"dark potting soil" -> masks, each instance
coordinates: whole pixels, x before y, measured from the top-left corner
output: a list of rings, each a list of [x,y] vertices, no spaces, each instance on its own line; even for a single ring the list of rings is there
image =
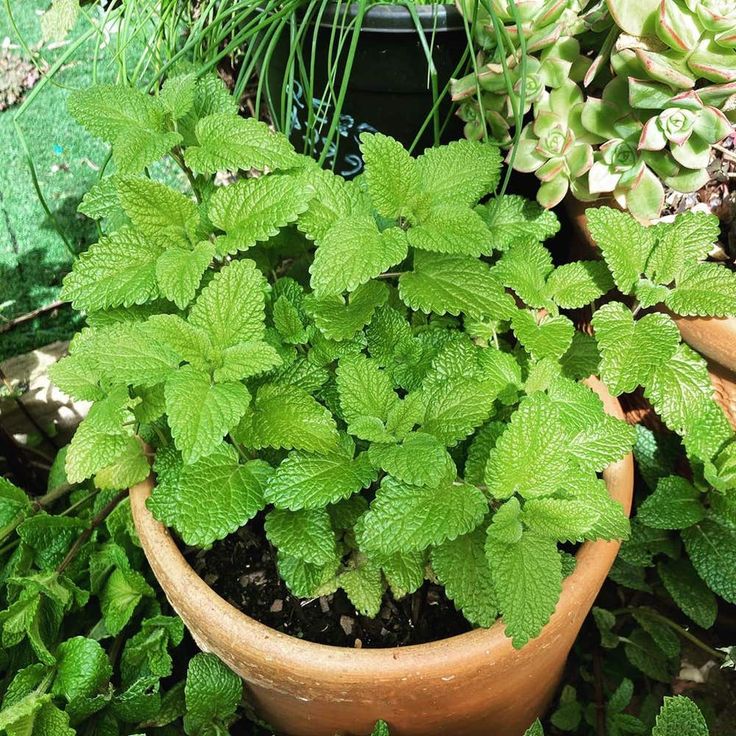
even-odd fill
[[[255,518],[245,527],[214,545],[211,549],[199,552],[193,562],[194,568],[217,593],[241,611],[276,630],[317,643],[356,648],[383,648],[431,642],[466,632],[472,628],[446,596],[442,587],[427,582],[414,594],[395,601],[388,592],[378,616],[372,619],[358,614],[343,591],[315,599],[299,599],[290,594],[277,572],[274,551],[265,538],[261,518]]]

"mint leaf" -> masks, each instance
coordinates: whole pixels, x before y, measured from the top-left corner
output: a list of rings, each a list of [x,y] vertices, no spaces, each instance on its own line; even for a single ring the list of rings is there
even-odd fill
[[[194,106],[197,83],[197,75],[193,72],[169,77],[162,86],[159,96],[161,101],[173,120],[180,120],[190,112]]]
[[[31,510],[31,504],[30,500],[24,491],[18,488],[5,478],[0,478],[0,537],[4,538],[6,534],[17,526]]]
[[[597,343],[594,337],[585,333],[576,331],[573,336],[571,346],[560,361],[563,375],[574,380],[579,380],[598,373],[600,360],[600,356]]]
[[[97,641],[81,636],[77,636],[62,641],[56,651],[57,663],[57,669],[52,688],[53,694],[64,697],[68,702],[81,698],[91,697],[98,693],[109,680],[112,674],[112,669],[106,653]]]
[[[614,396],[633,391],[638,385],[646,385],[654,371],[674,356],[680,341],[679,332],[672,319],[663,314],[648,314],[636,322],[628,307],[618,302],[611,302],[601,307],[594,316],[592,322],[602,358],[600,369],[601,377]]]
[[[442,255],[434,253],[417,252],[414,256],[413,271],[403,274],[399,280],[399,293],[403,302],[414,310],[441,315],[448,313],[456,316],[461,313],[477,319],[488,318],[499,320],[509,319],[517,310],[512,297],[505,292],[499,282],[494,278],[488,265],[474,258],[458,255]]]
[[[409,215],[420,190],[420,171],[414,160],[399,142],[388,136],[381,134],[365,134],[361,135],[361,151],[365,164],[365,180],[374,207],[382,217],[393,220]]]
[[[128,624],[138,605],[144,597],[154,597],[154,592],[141,574],[131,569],[118,568],[111,573],[100,595],[100,603],[103,621],[108,632],[112,635],[116,635]]]
[[[341,296],[334,296],[321,299],[311,299],[305,300],[305,308],[314,320],[315,324],[325,337],[335,340],[344,340],[352,338],[357,332],[370,322],[376,309],[386,303],[388,296],[388,289],[385,283],[378,281],[370,281],[361,285],[349,295],[347,300]]]
[[[250,394],[243,384],[235,382],[212,384],[208,375],[190,366],[183,366],[168,379],[165,388],[165,400],[170,429],[176,446],[181,452],[185,463],[191,463],[213,451],[219,444],[227,432],[235,426],[246,411],[250,402]]]
[[[284,554],[315,565],[326,565],[338,559],[335,534],[332,528],[329,515],[323,507],[296,511],[284,509],[274,509],[266,516],[265,529],[268,540]]]
[[[709,736],[710,731],[703,716],[695,703],[685,696],[665,696],[662,708],[657,717],[652,736],[680,736],[686,734],[690,736]]]
[[[517,244],[510,247],[492,269],[492,273],[503,286],[513,289],[526,306],[533,308],[547,308],[550,301],[546,284],[547,277],[554,271],[551,254],[539,243],[530,243],[522,245]]]
[[[189,465],[182,466],[160,479],[148,503],[148,507],[156,518],[169,526],[173,526],[188,545],[205,546],[234,532],[252,518],[265,506],[264,489],[273,470],[268,464],[260,460],[254,460],[241,465],[235,448],[222,442],[213,452]]]
[[[341,294],[345,291],[355,291],[360,285],[381,274],[406,258],[408,250],[407,238],[403,230],[393,227],[380,232],[372,216],[361,215],[338,220],[328,231],[318,245],[310,270],[312,287],[317,299]]]
[[[321,241],[332,226],[339,220],[357,214],[366,214],[370,211],[359,188],[329,171],[323,170],[316,167],[307,171],[308,182],[314,191],[314,196],[310,198],[308,208],[300,217],[296,227],[311,240]]]
[[[736,315],[736,275],[722,264],[712,263],[704,263],[686,272],[666,298],[665,303],[675,314],[686,316],[700,316],[723,317]]]
[[[454,462],[442,443],[432,435],[421,432],[408,434],[401,445],[389,444],[385,445],[373,444],[369,450],[369,455],[372,462],[396,479],[411,485],[437,487],[448,479],[453,480],[457,476]]]
[[[337,582],[343,589],[358,613],[364,616],[373,617],[377,616],[380,611],[384,589],[384,585],[380,567],[376,563],[358,554],[355,566],[344,572],[338,577]]]
[[[485,473],[487,461],[491,450],[495,445],[498,438],[505,429],[505,424],[497,421],[490,421],[476,432],[468,451],[464,469],[464,479],[471,484],[480,485],[485,483]]]
[[[516,310],[512,319],[513,330],[517,338],[536,361],[546,358],[560,359],[570,348],[575,330],[574,324],[566,317],[562,315],[553,316],[547,315],[540,317],[539,322],[531,312],[524,310]]]
[[[558,232],[560,227],[559,221],[553,211],[544,209],[536,202],[517,195],[506,195],[493,198],[486,204],[478,206],[476,209],[484,220],[491,234],[491,241],[494,249],[504,251],[516,244],[520,247],[547,240]]]
[[[655,245],[654,231],[643,226],[627,213],[605,207],[587,209],[585,215],[591,236],[600,249],[618,288],[625,294],[630,294],[644,272],[649,257]]]
[[[707,519],[683,531],[682,536],[686,550],[696,571],[712,591],[730,603],[736,603],[736,581],[733,575],[733,571],[736,564],[736,530],[727,528],[714,521]]]
[[[223,348],[251,340],[262,340],[265,334],[264,313],[266,281],[252,260],[239,260],[226,265],[201,292],[190,312],[189,323],[206,331],[215,346]]]
[[[129,227],[124,227],[110,235],[105,236],[77,259],[71,272],[64,279],[61,297],[72,302],[75,309],[93,311],[115,306],[130,306],[144,303],[158,297],[160,293],[156,277],[156,262],[164,249],[159,243],[148,238],[141,232]]]
[[[445,587],[445,592],[467,619],[476,626],[489,627],[494,623],[498,615],[498,608],[496,600],[492,573],[485,552],[486,531],[482,526],[474,531],[442,544],[433,549],[431,555],[432,567],[440,581]]]
[[[369,510],[359,521],[356,527],[356,537],[359,547],[369,553],[392,554],[397,552],[418,551],[457,537],[470,531],[480,524],[488,508],[485,498],[479,489],[462,482],[446,482],[436,488],[407,485],[388,476],[383,481]]]
[[[288,175],[269,175],[251,179],[243,179],[229,186],[218,189],[212,197],[208,212],[210,219],[215,226],[225,231],[226,235],[218,237],[217,244],[218,253],[223,254],[246,250],[260,241],[267,241],[278,233],[280,229],[296,221],[299,215],[307,209],[311,193],[306,188],[301,178]]]
[[[432,208],[422,216],[418,223],[407,231],[408,242],[413,248],[439,253],[472,256],[489,255],[492,249],[490,232],[482,218],[474,211],[460,205],[440,205]]]
[[[273,170],[295,168],[303,165],[303,159],[296,154],[286,136],[275,133],[264,123],[253,118],[244,118],[228,113],[216,113],[203,118],[197,122],[195,132],[197,144],[187,148],[184,153],[185,164],[199,174],[213,174],[219,171],[234,172],[253,169],[261,171],[267,168]]]
[[[537,636],[554,611],[560,596],[562,577],[561,559],[555,540],[530,530],[523,532],[519,540],[515,542],[497,541],[492,534],[493,524],[491,524],[486,545],[486,552],[490,564],[494,588],[500,611],[504,621],[506,635],[510,637],[515,648],[521,648],[531,639]]]
[[[593,506],[583,501],[552,498],[541,498],[526,500],[523,510],[523,521],[533,531],[541,536],[549,537],[559,542],[580,542],[593,537],[592,531],[600,515],[599,511]]]
[[[181,309],[187,307],[195,295],[200,285],[203,275],[210,265],[215,251],[214,245],[206,241],[197,244],[191,249],[172,247],[164,251],[157,259],[155,269],[156,279],[162,296],[173,302]]]
[[[188,736],[197,736],[201,734],[223,732],[216,724],[226,724],[234,715],[243,695],[243,681],[224,665],[214,654],[198,653],[190,661],[188,666],[185,689],[186,714],[184,718],[184,728]],[[214,725],[210,731],[205,730]]]
[[[715,596],[701,579],[688,559],[674,560],[665,559],[658,564],[657,570],[661,580],[671,597],[680,609],[701,628],[708,629],[714,624],[717,614],[717,602]]]
[[[418,552],[397,553],[386,556],[379,556],[377,560],[395,598],[400,598],[413,593],[421,587],[425,578],[425,555],[422,551]]]
[[[325,565],[316,565],[296,557],[290,557],[279,550],[277,556],[278,572],[293,595],[304,598],[316,597],[326,587],[331,588],[333,592],[337,588],[333,584],[340,562],[335,558]]]
[[[266,500],[277,507],[297,511],[301,509],[317,509],[346,498],[369,486],[375,479],[377,474],[364,452],[353,460],[353,451],[351,442],[350,452],[333,452],[323,455],[319,455],[293,451],[279,466],[269,480],[265,490]]]
[[[577,261],[556,268],[548,277],[547,286],[551,299],[559,306],[566,309],[576,309],[584,307],[612,289],[614,285],[610,272],[603,261]]]
[[[224,349],[221,354],[219,365],[215,368],[213,375],[216,382],[221,383],[231,381],[237,381],[264,373],[282,364],[282,360],[275,348],[266,342],[258,340],[246,341]]]

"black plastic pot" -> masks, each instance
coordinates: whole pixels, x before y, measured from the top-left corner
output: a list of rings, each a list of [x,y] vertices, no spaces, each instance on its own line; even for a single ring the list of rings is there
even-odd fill
[[[287,132],[297,149],[318,156],[328,146],[325,164],[346,177],[357,175],[362,166],[358,145],[360,133],[378,131],[390,135],[409,147],[430,117],[415,150],[420,151],[435,143],[435,128],[442,129],[440,141],[447,142],[462,136],[462,123],[452,114],[449,96],[445,95],[432,116],[435,97],[429,79],[427,55],[415,21],[404,5],[373,5],[367,10],[363,20],[347,90],[340,114],[337,134],[330,141],[328,134],[336,106],[324,103],[317,94],[311,99],[305,99],[304,87],[297,78],[292,87],[290,115],[286,116],[282,96],[290,48],[287,32],[280,39],[266,74],[266,91],[274,120]],[[415,5],[416,13],[436,70],[436,91],[440,94],[462,60],[468,46],[462,17],[453,5]],[[329,67],[329,48],[334,26],[349,28],[356,18],[359,6],[355,3],[348,5],[329,4],[320,20],[314,45],[314,23],[302,36],[301,51],[308,69],[314,48],[314,90],[326,90]],[[342,69],[339,65],[333,88],[339,90],[342,79]],[[314,113],[311,126],[309,122],[310,106]],[[345,52],[339,63],[344,65]]]

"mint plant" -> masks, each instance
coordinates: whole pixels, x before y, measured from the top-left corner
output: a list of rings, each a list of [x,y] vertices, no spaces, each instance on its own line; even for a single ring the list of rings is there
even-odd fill
[[[560,227],[554,215],[517,196],[485,199],[497,186],[502,162],[496,146],[463,140],[412,157],[391,137],[364,135],[365,174],[351,183],[321,169],[260,123],[238,117],[223,88],[210,77],[171,78],[156,97],[110,87],[77,93],[70,107],[81,122],[111,141],[120,170],[104,178],[83,202],[83,210],[104,220],[105,235],[80,258],[64,283],[64,295],[87,314],[87,322],[52,375],[63,391],[95,403],[69,446],[65,470],[73,483],[93,476],[101,488],[123,488],[146,478],[152,454],[156,485],[148,508],[188,544],[207,547],[262,514],[268,540],[277,551],[279,573],[295,596],[312,597],[342,588],[360,613],[375,617],[388,589],[396,598],[416,592],[426,578],[438,581],[472,624],[489,627],[500,615],[517,648],[538,634],[556,607],[563,578],[574,569],[574,558],[559,544],[628,537],[629,523],[598,474],[627,454],[634,443],[634,429],[605,413],[600,398],[580,380],[599,373],[616,395],[643,383],[712,479],[728,486],[722,467],[732,448],[724,426],[705,437],[694,414],[718,421],[704,366],[680,341],[672,319],[611,302],[597,311],[596,338],[578,331],[564,311],[591,305],[617,285],[652,306],[656,297],[693,314],[729,311],[730,275],[698,261],[713,222],[687,219],[640,234],[627,219],[601,211],[597,230],[605,261],[583,261],[556,267],[542,242]],[[192,190],[185,195],[147,177],[143,167],[165,151],[181,166]],[[242,173],[229,187],[212,184],[218,169]],[[617,247],[621,227],[636,247]],[[151,125],[126,131],[144,113]],[[687,379],[687,397],[669,391],[684,384]]]

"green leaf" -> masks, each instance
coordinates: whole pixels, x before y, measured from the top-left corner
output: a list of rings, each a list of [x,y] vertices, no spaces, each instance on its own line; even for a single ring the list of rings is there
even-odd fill
[[[636,518],[642,523],[653,528],[664,529],[683,529],[699,522],[705,517],[705,509],[701,501],[701,493],[690,483],[684,478],[677,476],[671,476],[659,479],[655,491],[644,500],[639,507]]]
[[[576,331],[573,336],[571,346],[560,361],[563,375],[574,380],[579,380],[598,373],[600,360],[600,356],[596,340],[593,336],[582,332]]]
[[[0,477],[0,538],[4,538],[6,534],[20,523],[32,509],[31,503],[29,498],[24,491],[17,487],[5,478]]]
[[[611,302],[598,309],[592,321],[602,358],[600,369],[601,377],[614,397],[626,392],[631,392],[640,385],[647,385],[654,371],[674,356],[680,342],[679,331],[670,317],[660,313],[648,314],[636,322],[628,306],[618,302]]]
[[[547,281],[547,288],[552,299],[558,306],[567,309],[576,309],[584,307],[608,292],[613,288],[614,284],[609,269],[603,261],[578,261],[557,267],[550,275]]]
[[[337,559],[337,554],[335,534],[332,528],[329,515],[323,507],[296,511],[284,509],[274,509],[266,515],[265,528],[268,539],[283,554],[300,559],[315,565],[327,565]]]
[[[186,714],[184,718],[184,730],[190,736],[207,733],[206,728],[209,724],[225,723],[234,715],[243,695],[243,681],[212,654],[198,653],[189,661],[185,689]],[[222,731],[214,730],[209,733],[222,733]]]
[[[369,450],[369,455],[373,463],[398,480],[411,485],[437,487],[448,479],[455,480],[456,470],[454,462],[442,443],[432,435],[421,432],[408,434],[401,445],[389,444],[384,445],[374,444]]]
[[[513,316],[512,323],[514,333],[519,341],[535,360],[546,358],[560,359],[570,348],[575,330],[574,324],[566,317],[562,315],[552,316],[548,315],[542,316],[539,322],[531,312],[524,310],[516,310]]]
[[[489,255],[492,249],[490,233],[482,217],[472,210],[458,205],[440,205],[432,208],[422,217],[417,225],[409,229],[407,233],[409,245],[420,250],[438,253],[472,256]]]
[[[490,452],[495,445],[498,438],[505,429],[505,424],[497,421],[491,421],[477,431],[468,450],[467,457],[464,468],[464,479],[471,484],[480,485],[485,483],[485,471]]]
[[[536,393],[523,399],[511,420],[491,451],[486,468],[485,477],[489,493],[496,498],[508,498],[515,494],[531,498],[549,495],[555,492],[568,473],[570,462],[562,440],[564,430],[558,410],[545,394]]]
[[[358,613],[372,618],[377,616],[381,608],[384,586],[380,567],[366,558],[359,555],[355,567],[344,572],[338,577],[338,583],[343,589]]]
[[[121,680],[124,686],[130,685],[139,678],[151,676],[162,678],[171,675],[173,671],[173,661],[168,648],[180,645],[184,635],[184,627],[182,621],[176,616],[157,615],[144,620],[139,631],[127,640],[124,646],[120,663]]]
[[[309,340],[310,332],[305,326],[303,316],[303,310],[299,308],[287,297],[282,295],[277,298],[273,305],[272,309],[274,326],[279,333],[284,342],[295,345],[306,344]]]
[[[265,315],[265,297],[266,281],[252,260],[239,260],[226,265],[201,292],[190,312],[189,323],[205,330],[215,346],[223,348],[251,340],[263,340],[265,333],[264,321]]]
[[[338,435],[335,423],[330,412],[305,391],[296,385],[266,384],[259,388],[256,398],[252,415],[247,415],[239,428],[236,436],[241,437],[246,446],[257,448],[267,446],[286,449],[294,449],[325,453],[337,449]]]
[[[112,635],[118,634],[130,620],[143,597],[154,597],[155,593],[141,574],[133,570],[128,570],[117,567],[111,573],[100,596],[100,603],[103,621],[108,632]]]
[[[666,305],[676,314],[684,316],[700,316],[723,317],[736,316],[736,274],[721,264],[713,263],[703,263],[687,272],[677,283],[676,287],[670,292],[665,301]]]
[[[52,689],[54,695],[59,695],[70,701],[80,698],[91,697],[99,692],[108,681],[112,674],[112,669],[106,653],[97,641],[81,636],[76,636],[61,642],[56,652],[57,662],[57,670]]]
[[[367,214],[338,220],[329,230],[319,244],[310,267],[311,285],[317,299],[341,294],[345,291],[355,291],[360,285],[381,274],[406,258],[408,250],[407,238],[403,229],[392,227],[380,232],[372,217]]]
[[[415,166],[423,189],[429,193],[433,204],[455,204],[470,207],[487,194],[493,192],[498,184],[501,167],[501,158],[498,147],[489,143],[466,140],[458,140],[443,146],[429,148],[416,159]]]
[[[488,265],[477,259],[460,255],[444,255],[433,253],[417,252],[414,256],[414,269],[399,278],[399,293],[403,302],[412,309],[440,315],[448,313],[456,316],[461,313],[477,319],[488,318],[499,320],[509,319],[517,311],[512,297],[505,292],[499,282],[494,278]]]
[[[193,72],[170,77],[162,85],[159,97],[164,106],[170,114],[173,120],[179,120],[183,118],[191,111],[194,106],[197,83],[197,75]]]
[[[710,731],[703,716],[695,703],[685,696],[680,695],[676,696],[666,696],[652,732],[652,736],[705,736],[709,736]]]
[[[305,307],[314,320],[315,324],[325,337],[335,340],[346,340],[351,338],[367,324],[371,321],[376,309],[386,303],[388,296],[388,289],[385,283],[378,281],[367,281],[350,294],[347,302],[343,296],[335,296],[322,299],[313,299],[305,300]]]
[[[526,306],[533,308],[547,308],[550,301],[546,284],[546,279],[554,269],[549,251],[539,243],[530,243],[522,245],[517,244],[510,247],[493,268],[492,272],[495,277],[503,286],[513,289]]]
[[[197,244],[191,249],[172,247],[164,251],[157,259],[155,269],[157,282],[162,296],[173,302],[181,309],[187,307],[195,295],[200,285],[203,275],[210,265],[215,251],[214,245],[206,241]]]
[[[525,246],[547,240],[559,231],[560,225],[554,212],[543,208],[536,202],[517,195],[506,195],[493,198],[486,204],[479,206],[477,210],[483,218],[491,233],[491,241],[494,249],[505,251],[514,245]]]
[[[150,473],[150,465],[140,439],[136,437],[131,439],[128,443],[125,452],[109,465],[98,470],[95,476],[95,485],[99,488],[105,490],[120,490],[129,488],[146,479]]]
[[[418,552],[401,552],[386,556],[379,556],[377,560],[395,598],[401,598],[414,592],[420,588],[424,582],[425,576],[425,556],[424,551]]]
[[[385,721],[377,721],[371,735],[372,736],[390,736],[390,731]]]
[[[266,484],[273,471],[268,464],[260,460],[254,460],[240,465],[235,447],[222,442],[213,452],[190,465],[182,465],[176,475],[159,480],[148,503],[148,507],[156,518],[169,526],[173,526],[188,545],[205,546],[236,531],[265,507],[264,492]]]
[[[334,580],[340,562],[335,558],[325,565],[315,565],[299,558],[286,555],[279,549],[277,559],[279,574],[292,594],[298,597],[305,598],[315,597],[326,586],[330,586],[334,592],[335,587],[329,584]]]
[[[36,514],[23,521],[17,528],[18,536],[25,546],[32,551],[32,560],[40,570],[52,570],[60,564],[72,543],[78,536],[85,525],[82,520],[72,517],[53,516],[45,514]]]
[[[531,639],[537,636],[555,609],[561,592],[562,572],[561,559],[555,540],[531,531],[524,531],[518,541],[511,543],[498,542],[490,533],[493,523],[489,529],[486,549],[499,608],[504,621],[506,635],[510,637],[515,648],[520,648]]]
[[[454,540],[445,542],[432,550],[431,557],[432,567],[445,589],[446,594],[469,621],[476,626],[489,627],[494,623],[498,615],[498,606],[496,599],[492,574],[485,552],[486,531],[482,526],[470,533],[461,536]]]
[[[156,261],[163,251],[162,245],[148,238],[142,233],[130,227],[124,227],[103,238],[78,257],[71,272],[64,279],[61,298],[72,302],[76,310],[94,311],[116,306],[131,306],[159,298],[160,292],[156,278]]]
[[[302,178],[290,175],[269,175],[256,178],[241,180],[230,186],[219,188],[212,197],[208,213],[212,224],[225,231],[226,235],[218,238],[217,245],[218,253],[223,254],[246,250],[260,241],[267,241],[278,233],[280,229],[296,221],[299,215],[307,209],[311,194]]]
[[[692,527],[682,531],[682,538],[691,561],[698,574],[712,591],[730,603],[736,603],[736,579],[732,573],[736,566],[736,531],[727,528],[713,521],[707,519]]]
[[[214,371],[213,375],[216,382],[221,383],[231,381],[237,381],[264,373],[282,364],[282,360],[275,348],[266,342],[258,340],[253,340],[231,346],[222,351],[220,364]]]
[[[33,733],[34,723],[39,712],[43,708],[50,703],[51,695],[47,693],[43,694],[34,691],[16,702],[0,711],[0,729],[12,736],[16,734]]]
[[[102,378],[96,353],[96,351],[85,348],[78,349],[72,354],[49,366],[48,373],[51,380],[62,392],[75,399],[82,401],[96,401],[104,398],[105,393],[99,384]]]
[[[644,270],[655,243],[654,232],[640,224],[629,214],[606,207],[586,209],[585,215],[591,236],[600,249],[618,288],[625,294],[631,293]]]
[[[297,227],[308,239],[320,242],[332,226],[339,220],[359,213],[366,214],[370,211],[359,188],[329,171],[314,167],[306,172],[310,186],[314,191],[314,196],[310,199],[308,209],[300,216]]]
[[[525,731],[524,736],[544,736],[544,731],[541,723],[538,718],[529,728]]]
[[[215,72],[198,75],[195,87],[193,104],[192,108],[177,124],[178,129],[184,137],[184,145],[188,147],[197,143],[195,127],[200,120],[216,113],[226,113],[233,117],[238,115],[238,103],[231,95],[225,84]]]
[[[352,447],[350,452],[333,452],[323,455],[319,455],[295,451],[291,453],[279,466],[269,480],[265,490],[266,500],[277,507],[297,511],[301,509],[317,509],[346,498],[369,486],[375,479],[377,474],[364,453],[353,459]]]
[[[522,518],[527,526],[537,534],[562,542],[580,542],[594,537],[593,529],[600,515],[597,509],[583,501],[552,498],[528,499],[524,505]]]
[[[361,135],[361,151],[365,165],[365,180],[374,207],[382,217],[394,220],[409,214],[417,198],[420,188],[420,171],[415,161],[399,142],[388,136],[381,134],[365,134]]]
[[[250,394],[243,384],[236,382],[212,384],[208,375],[189,366],[183,366],[170,377],[165,386],[165,400],[170,429],[177,448],[181,451],[185,463],[192,463],[213,451],[220,443],[226,433],[235,426],[246,411],[250,402]]]
[[[679,608],[701,628],[708,629],[712,627],[717,617],[717,602],[715,596],[701,579],[688,559],[674,560],[665,559],[658,563],[657,571],[667,591]]]
[[[383,481],[369,510],[359,521],[356,527],[356,537],[360,548],[368,553],[392,554],[397,552],[418,551],[457,537],[474,529],[482,520],[488,508],[487,501],[480,490],[463,482],[446,482],[436,488],[412,486],[386,476]]]
[[[253,118],[245,118],[229,113],[216,113],[200,119],[196,125],[196,134],[197,144],[187,148],[184,153],[185,163],[196,172],[204,175],[213,174],[219,171],[234,172],[253,169],[261,171],[267,168],[271,170],[286,169],[302,166],[304,159],[296,153],[286,137],[279,133],[275,133],[264,123]]]

